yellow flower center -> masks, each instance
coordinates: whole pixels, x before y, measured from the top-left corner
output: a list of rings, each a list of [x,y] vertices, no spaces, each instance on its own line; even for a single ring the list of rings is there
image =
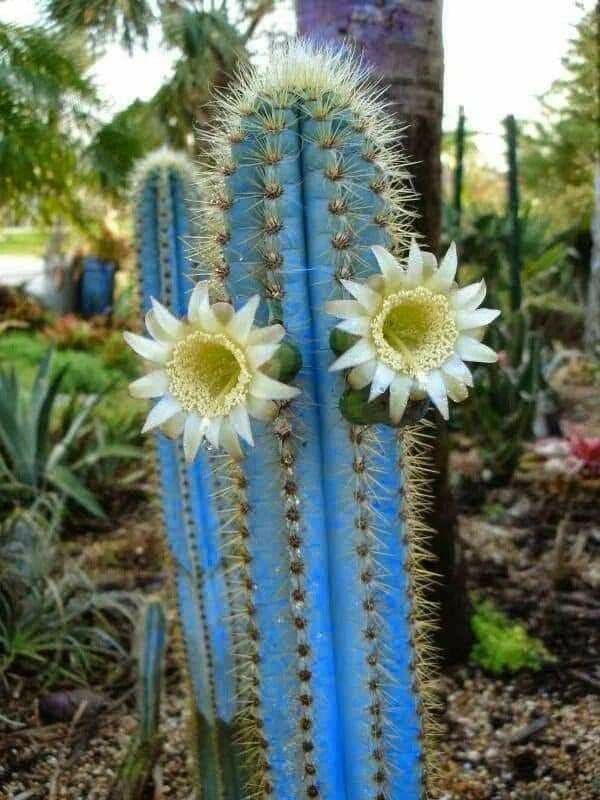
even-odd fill
[[[242,350],[224,334],[207,333],[197,330],[191,332],[174,346],[170,360],[166,365],[166,371],[169,377],[169,391],[181,404],[184,410],[209,418],[226,415],[236,406],[247,398],[252,377]]]
[[[435,293],[424,287],[418,287],[414,289],[399,291],[385,298],[378,313],[373,319],[371,325],[371,333],[381,361],[394,370],[416,377],[440,366],[453,353],[458,331],[445,295]]]

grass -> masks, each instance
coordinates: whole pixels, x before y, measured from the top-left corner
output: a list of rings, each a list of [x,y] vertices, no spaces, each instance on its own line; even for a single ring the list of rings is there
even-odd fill
[[[53,370],[54,374],[65,366],[68,368],[62,383],[62,392],[91,394],[105,391],[112,386],[124,386],[135,374],[135,362],[120,341],[110,338],[97,349],[82,350],[66,348],[57,350],[53,362]],[[0,339],[0,368],[14,366],[25,385],[31,385],[38,366],[49,345],[40,334],[18,331],[4,334]]]
[[[10,228],[0,231],[0,256],[7,255],[28,255],[39,256],[43,255],[46,249],[49,237],[49,233],[43,230],[28,228]]]

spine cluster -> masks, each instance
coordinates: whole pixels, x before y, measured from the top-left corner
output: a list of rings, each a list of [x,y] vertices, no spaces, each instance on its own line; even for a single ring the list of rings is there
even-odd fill
[[[314,719],[313,710],[314,700],[312,686],[313,677],[311,647],[309,633],[308,601],[305,582],[305,560],[300,498],[298,494],[298,476],[296,470],[296,455],[292,423],[286,410],[282,408],[275,422],[275,434],[278,440],[285,515],[285,534],[287,541],[289,560],[289,598],[293,624],[296,635],[296,668],[299,687],[297,724],[301,742],[300,746],[306,798],[320,797],[317,769],[314,758],[315,743],[313,739]]]
[[[248,774],[248,787],[254,797],[267,797],[272,795],[273,787],[270,779],[269,744],[265,735],[262,712],[261,677],[261,633],[256,619],[255,588],[252,572],[251,535],[249,524],[249,505],[247,495],[247,479],[240,465],[233,461],[228,461],[227,468],[228,476],[227,491],[231,504],[231,524],[223,528],[226,564],[232,580],[232,622],[237,632],[235,645],[236,675],[238,694],[238,740]]]

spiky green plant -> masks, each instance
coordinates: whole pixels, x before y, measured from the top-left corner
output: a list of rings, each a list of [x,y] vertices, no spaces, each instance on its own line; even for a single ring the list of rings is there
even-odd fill
[[[209,161],[200,176],[203,224],[198,253],[209,282],[191,292],[187,321],[175,320],[159,300],[180,318],[186,315],[185,291],[180,290],[193,265],[185,261],[178,238],[190,229],[190,205],[175,202],[186,193],[192,195],[188,169],[162,155],[145,166],[137,193],[138,236],[148,340],[128,333],[132,348],[154,364],[154,371],[131,386],[138,397],[160,397],[145,426],[183,435],[183,444],[158,436],[166,527],[176,569],[181,620],[194,694],[195,764],[201,797],[254,798],[421,798],[432,773],[430,611],[424,592],[427,535],[419,515],[428,495],[420,449],[422,430],[413,423],[423,414],[427,393],[447,415],[446,391],[441,373],[423,377],[424,388],[403,416],[413,378],[388,380],[383,402],[372,401],[381,378],[357,365],[345,380],[334,369],[361,364],[357,356],[373,347],[359,338],[365,333],[366,319],[338,327],[326,312],[354,315],[359,304],[352,301],[327,303],[341,296],[342,287],[387,317],[369,323],[387,325],[382,337],[437,340],[436,315],[454,289],[455,250],[440,265],[412,244],[406,273],[388,251],[403,254],[411,240],[403,155],[396,147],[398,134],[364,68],[346,53],[296,43],[275,55],[264,74],[246,70],[228,95],[217,103],[218,125],[208,139]],[[474,310],[486,293],[482,284],[465,290],[474,306],[458,314],[463,328],[484,324],[495,312]],[[387,282],[415,278],[419,288],[392,292]],[[448,380],[448,395],[462,400],[467,385]],[[467,347],[492,361],[492,350],[471,339]],[[414,358],[401,341],[394,359]],[[254,445],[242,452],[237,435]],[[251,431],[247,411],[260,420]],[[378,261],[383,274],[372,279]]]

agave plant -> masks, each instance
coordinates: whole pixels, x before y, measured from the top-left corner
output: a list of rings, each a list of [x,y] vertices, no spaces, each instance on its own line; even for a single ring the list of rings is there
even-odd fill
[[[114,592],[99,592],[85,573],[74,564],[63,564],[59,558],[58,529],[61,513],[61,504],[42,496],[28,509],[15,511],[6,518],[0,528],[0,681],[9,686],[15,677],[26,675],[41,685],[50,686],[61,680],[83,684],[94,678],[105,679],[110,675],[114,679],[128,671],[130,664],[126,642],[132,631],[135,610],[132,597]]]
[[[248,70],[218,105],[218,128],[210,135],[210,162],[200,174],[200,203],[204,213],[200,258],[208,280],[196,282],[181,239],[193,233],[195,172],[179,158],[163,152],[142,165],[136,185],[136,225],[147,338],[129,333],[128,342],[147,364],[148,372],[131,386],[133,395],[155,400],[144,429],[156,430],[164,512],[191,686],[193,730],[190,752],[198,796],[211,800],[326,798],[330,800],[417,800],[431,786],[436,763],[432,740],[432,705],[426,532],[419,514],[427,498],[427,470],[417,452],[422,430],[414,425],[430,401],[447,418],[450,400],[463,401],[473,380],[465,361],[492,362],[496,354],[480,340],[497,311],[479,308],[485,296],[485,283],[458,288],[456,249],[452,246],[440,262],[414,242],[407,208],[406,161],[396,146],[398,133],[362,65],[346,54],[300,41],[275,54],[264,73]]]
[[[40,492],[51,491],[71,500],[93,515],[102,516],[103,512],[92,492],[86,487],[81,478],[89,468],[103,459],[138,457],[140,452],[137,448],[116,443],[106,443],[94,448],[88,434],[91,417],[102,395],[90,395],[81,399],[74,397],[67,401],[59,392],[66,370],[61,368],[52,375],[52,351],[47,351],[40,364],[31,391],[26,390],[14,369],[0,371],[0,474],[3,488],[9,498],[29,500]]]

